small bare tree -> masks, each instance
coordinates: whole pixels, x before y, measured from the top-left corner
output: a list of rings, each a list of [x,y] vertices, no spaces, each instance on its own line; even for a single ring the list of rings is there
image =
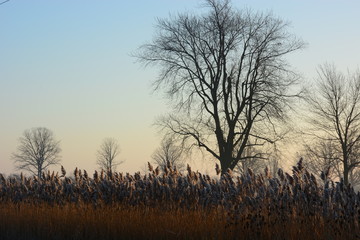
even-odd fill
[[[168,161],[173,167],[175,167],[180,171],[184,170],[185,168],[185,162],[183,158],[182,157],[183,153],[183,149],[175,144],[174,140],[171,138],[164,138],[161,143],[160,148],[156,149],[152,156],[153,162],[160,166],[163,171],[167,165]]]
[[[261,148],[263,149],[259,149],[252,147],[248,147],[244,153],[242,160],[238,162],[238,163],[234,169],[234,171],[244,175],[250,168],[253,173],[258,174],[263,173],[266,167],[270,175],[275,176],[277,171],[280,166],[280,160],[279,152],[276,147],[276,145],[272,145]]]
[[[336,147],[333,148],[337,153],[338,160],[341,165],[342,171],[342,175],[345,184],[350,183],[349,178],[353,170],[359,166],[360,162],[359,158],[360,156],[358,149],[360,148],[360,72],[346,76],[340,72],[336,70],[335,66],[331,65],[322,65],[319,70],[319,76],[315,90],[311,94],[308,98],[308,102],[312,113],[310,123],[315,127],[312,131],[314,136],[318,139],[329,142]]]
[[[117,161],[116,158],[120,152],[120,147],[116,139],[111,138],[107,138],[105,139],[104,139],[97,153],[97,163],[100,167],[101,168],[108,172],[111,172],[115,170],[117,166],[123,163],[125,161]]]
[[[20,143],[16,151],[12,156],[18,170],[25,170],[30,172],[36,175],[40,178],[43,171],[48,167],[52,165],[57,165],[60,161],[60,157],[59,155],[61,151],[60,146],[60,141],[56,141],[52,132],[52,131],[46,128],[39,127],[24,131],[23,136],[19,139]]]
[[[265,156],[263,155],[261,151],[259,151],[253,147],[247,147],[243,153],[242,160],[238,162],[238,163],[234,169],[234,171],[240,174],[244,174],[250,169],[256,174],[260,173],[266,166],[265,160]]]
[[[304,166],[311,172],[316,175],[320,177],[322,173],[326,173],[330,167],[329,175],[328,173],[326,178],[333,180],[339,180],[342,176],[340,162],[340,152],[336,144],[332,141],[322,140],[308,144],[304,144],[304,148],[298,156],[304,159]]]

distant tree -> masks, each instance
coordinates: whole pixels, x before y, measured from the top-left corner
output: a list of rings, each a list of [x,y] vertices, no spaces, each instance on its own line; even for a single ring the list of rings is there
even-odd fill
[[[278,122],[285,123],[287,111],[290,107],[290,100],[299,95],[294,92],[290,92],[290,87],[296,84],[298,77],[291,69],[285,58],[288,54],[303,48],[304,43],[288,32],[288,24],[282,20],[270,14],[254,13],[248,10],[242,11],[233,8],[228,0],[205,0],[205,4],[209,11],[200,15],[181,14],[165,19],[158,20],[156,35],[151,43],[141,46],[138,58],[146,64],[152,64],[161,66],[160,76],[155,84],[156,89],[165,89],[174,104],[174,113],[162,119],[159,124],[173,134],[181,138],[191,146],[205,150],[213,157],[219,161],[223,173],[229,169],[233,169],[243,157],[250,140],[259,147],[267,142],[273,142],[278,138],[275,126]],[[257,127],[260,131],[253,131]]]
[[[15,153],[13,153],[12,158],[15,162],[17,170],[25,170],[30,172],[36,175],[40,178],[43,171],[47,169],[50,166],[59,164],[60,160],[60,156],[59,155],[61,151],[60,146],[60,141],[56,141],[52,131],[46,128],[39,127],[24,131],[23,136],[19,139],[20,143]]]
[[[310,144],[304,144],[303,150],[298,154],[303,160],[304,166],[312,173],[320,177],[322,173],[326,173],[330,167],[330,171],[326,178],[333,180],[337,180],[342,177],[340,157],[340,153],[338,149],[336,144],[332,141],[324,140],[319,140]]]
[[[246,173],[248,169],[250,169],[256,174],[260,173],[266,166],[265,159],[261,151],[257,151],[254,147],[248,147],[243,153],[242,160],[238,162],[238,163],[234,169],[234,171],[240,174],[244,174]]]
[[[152,156],[153,162],[159,166],[160,166],[163,171],[167,165],[168,161],[172,166],[172,167],[176,167],[179,171],[181,171],[185,169],[185,162],[183,158],[182,157],[183,153],[183,149],[175,144],[174,139],[170,138],[164,138],[161,143],[160,147],[156,149]]]
[[[312,91],[308,97],[309,108],[312,114],[311,115],[310,123],[314,126],[312,133],[318,140],[325,141],[333,146],[333,150],[337,160],[341,166],[342,176],[346,185],[351,182],[349,178],[354,170],[359,167],[360,163],[360,129],[360,72],[358,71],[354,74],[345,75],[338,71],[334,65],[324,65],[319,68],[318,80]]]
[[[333,141],[319,139],[317,142],[313,142],[310,144],[305,144],[303,150],[298,154],[304,161],[304,166],[311,172],[320,177],[323,173],[328,172],[327,179],[337,181],[341,178],[343,178],[343,171],[342,154],[338,144]],[[348,181],[356,188],[360,187],[360,167],[353,167],[349,172],[349,177]],[[358,147],[353,149],[352,156],[350,159],[350,165],[357,161],[360,157],[360,153]]]
[[[249,168],[254,174],[264,173],[265,168],[267,168],[272,176],[276,176],[276,173],[279,167],[279,160],[278,151],[272,146],[265,150],[265,146],[260,150],[256,148],[252,147],[248,147],[243,154],[243,159],[240,161],[238,163],[234,169],[234,171],[240,174],[245,174]]]
[[[117,166],[123,163],[125,161],[117,161],[116,159],[118,155],[120,152],[120,147],[116,139],[111,138],[107,138],[105,139],[104,139],[97,153],[97,163],[100,167],[101,168],[108,172],[111,172],[115,170]]]

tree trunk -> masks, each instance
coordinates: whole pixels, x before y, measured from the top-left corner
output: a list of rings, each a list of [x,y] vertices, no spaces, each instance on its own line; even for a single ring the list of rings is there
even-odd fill
[[[38,169],[38,173],[37,176],[38,174],[38,179],[42,179],[41,178],[42,171],[40,166]]]
[[[348,186],[349,182],[349,168],[348,163],[345,159],[344,161],[344,167],[343,174],[344,182],[345,186]]]
[[[221,173],[222,175],[227,172],[229,168],[232,170],[234,169],[229,165],[231,165],[232,157],[232,150],[226,149],[224,153],[222,154],[221,155],[219,161],[220,161],[221,169]]]

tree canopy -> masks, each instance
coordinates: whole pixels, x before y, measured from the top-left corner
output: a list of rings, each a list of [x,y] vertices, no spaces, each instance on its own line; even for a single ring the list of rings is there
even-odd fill
[[[298,77],[291,69],[285,58],[288,54],[304,47],[304,42],[288,32],[288,24],[271,14],[257,13],[247,10],[238,10],[233,8],[228,0],[205,0],[208,11],[203,15],[181,14],[164,19],[159,19],[153,41],[140,47],[137,57],[147,65],[152,64],[160,66],[161,71],[158,79],[155,83],[156,89],[164,89],[173,104],[175,111],[162,119],[159,124],[190,145],[204,149],[220,162],[223,173],[229,168],[233,169],[239,161],[244,159],[244,152],[247,147],[261,146],[266,142],[274,142],[278,138],[275,127],[275,121],[285,121],[291,98],[298,95],[290,92],[289,88],[295,84]]]

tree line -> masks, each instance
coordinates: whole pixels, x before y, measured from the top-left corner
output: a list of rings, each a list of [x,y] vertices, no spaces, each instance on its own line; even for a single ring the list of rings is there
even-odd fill
[[[335,65],[323,64],[318,70],[318,76],[311,89],[301,85],[301,77],[293,69],[287,60],[289,55],[305,48],[307,43],[289,31],[289,23],[270,13],[255,12],[250,10],[236,9],[229,0],[204,0],[206,10],[203,14],[180,13],[157,21],[156,30],[153,40],[141,46],[134,55],[143,65],[158,67],[160,72],[157,80],[153,82],[155,89],[165,93],[173,107],[173,111],[159,119],[156,123],[165,134],[164,140],[152,156],[153,160],[165,169],[167,161],[184,169],[184,151],[201,150],[220,164],[219,170],[224,174],[230,169],[242,172],[252,169],[261,168],[270,163],[276,171],[279,164],[276,157],[276,144],[285,138],[290,131],[287,124],[295,101],[301,100],[307,108],[306,121],[311,128],[304,134],[304,138],[312,140],[304,144],[303,150],[300,154],[306,164],[317,173],[342,179],[346,185],[360,183],[359,159],[360,153],[360,111],[359,107],[360,89],[360,72],[345,75],[336,69]],[[53,139],[51,131],[41,128],[25,132],[17,152],[13,156],[19,168],[29,170],[39,175],[47,166],[58,163],[59,143]],[[109,172],[121,162],[115,160],[119,152],[118,143],[113,139],[106,139],[98,152],[98,165]],[[33,137],[36,145],[30,144]]]

